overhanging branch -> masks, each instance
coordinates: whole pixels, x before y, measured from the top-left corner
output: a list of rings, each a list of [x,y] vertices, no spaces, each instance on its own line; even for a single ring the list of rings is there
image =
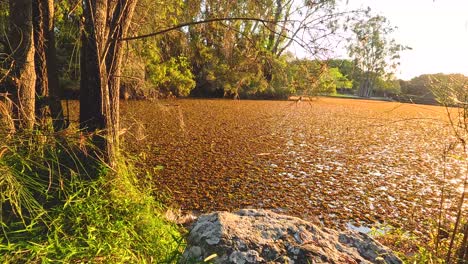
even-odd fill
[[[244,17],[236,17],[228,18],[224,17],[226,18],[218,18],[208,19],[200,21],[193,21],[180,24],[176,25],[172,27],[168,28],[155,32],[147,34],[132,37],[128,37],[120,39],[120,41],[127,41],[141,39],[155,36],[169,32],[175,30],[188,26],[208,23],[226,21],[256,21],[261,23],[265,25],[268,23],[274,23],[285,22],[283,21],[278,21],[266,20],[258,18]]]

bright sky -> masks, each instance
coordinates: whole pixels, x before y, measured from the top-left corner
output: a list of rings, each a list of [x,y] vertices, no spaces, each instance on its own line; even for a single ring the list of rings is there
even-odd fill
[[[399,27],[393,35],[398,43],[409,46],[413,49],[401,54],[401,65],[398,70],[397,78],[410,79],[425,73],[461,73],[468,76],[468,0],[349,0],[347,8],[351,9],[370,6],[373,12],[387,17],[393,25]]]

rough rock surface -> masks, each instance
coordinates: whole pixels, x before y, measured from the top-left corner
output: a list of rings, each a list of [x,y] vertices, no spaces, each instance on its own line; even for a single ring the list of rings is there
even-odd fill
[[[214,254],[218,256],[213,259],[213,263],[234,263],[238,264],[257,263],[383,263],[392,264],[403,263],[391,251],[365,234],[357,233],[351,231],[339,232],[329,229],[317,227],[311,223],[298,218],[279,214],[266,210],[245,209],[234,213],[224,212],[217,212],[200,216],[193,225],[188,237],[188,244],[184,254],[184,262],[201,261]]]

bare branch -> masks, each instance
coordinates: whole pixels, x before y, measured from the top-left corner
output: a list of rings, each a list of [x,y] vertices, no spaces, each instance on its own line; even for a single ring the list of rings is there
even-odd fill
[[[281,22],[283,21],[278,21],[266,20],[258,18],[246,17],[226,17],[222,18],[218,18],[208,19],[200,21],[194,21],[183,23],[158,31],[151,33],[138,36],[122,38],[120,41],[127,41],[141,39],[145,38],[152,37],[159,35],[175,30],[188,26],[208,23],[226,21],[256,21],[261,23],[265,25],[265,27],[267,23],[276,23]]]

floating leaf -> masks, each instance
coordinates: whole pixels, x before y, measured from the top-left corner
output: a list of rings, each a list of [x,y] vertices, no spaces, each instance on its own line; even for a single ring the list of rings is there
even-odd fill
[[[219,256],[215,253],[216,254],[213,254],[209,256],[204,259],[204,262],[207,262]]]

